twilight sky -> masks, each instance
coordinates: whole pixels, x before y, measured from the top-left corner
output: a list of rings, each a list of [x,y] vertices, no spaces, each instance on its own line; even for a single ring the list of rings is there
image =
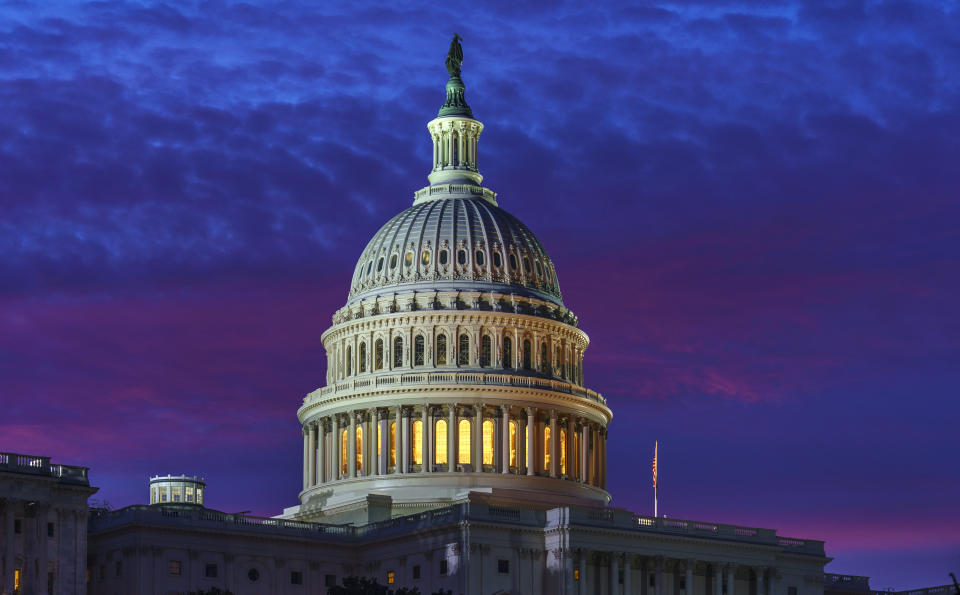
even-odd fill
[[[443,102],[444,59],[453,30],[464,38],[466,98],[485,127],[479,165],[502,204],[537,232],[555,261],[565,299],[592,340],[585,362],[586,384],[604,394],[613,410],[608,478],[615,505],[652,514],[649,464],[655,438],[661,444],[661,511],[673,517],[777,528],[781,535],[825,539],[832,571],[870,575],[874,588],[906,588],[948,583],[947,571],[960,572],[960,315],[960,167],[960,5],[956,2],[661,2],[635,5],[413,2],[316,8],[289,2],[249,4],[215,1],[194,3],[0,2],[0,399],[0,450],[53,456],[56,461],[89,466],[100,497],[117,506],[146,502],[149,475],[182,472],[206,476],[213,508],[272,515],[297,502],[302,448],[296,410],[304,394],[324,383],[325,360],[319,337],[346,296],[356,258],[382,223],[411,204],[413,191],[425,185],[431,150],[425,126]]]

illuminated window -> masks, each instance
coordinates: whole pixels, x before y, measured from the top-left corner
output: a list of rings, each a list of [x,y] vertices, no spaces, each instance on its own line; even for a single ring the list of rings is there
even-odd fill
[[[402,366],[403,360],[403,338],[398,336],[394,338],[393,350],[394,348],[393,359],[393,366],[398,367]]]
[[[512,360],[513,356],[512,349],[512,340],[509,336],[505,336],[503,344],[503,367],[508,369],[513,367],[513,363]]]
[[[531,426],[534,422],[535,423],[533,418],[528,417],[527,422],[525,426],[525,435],[524,440],[525,440],[524,444],[529,446],[530,442],[530,438]],[[527,456],[532,458],[533,453],[528,453]]]
[[[352,373],[352,346],[347,346],[346,351],[346,376],[350,376]]]
[[[348,459],[348,431],[344,428],[341,432],[341,473],[346,476],[348,469],[347,470]]]
[[[405,255],[405,266],[409,267],[412,265],[414,258],[413,252],[408,251]]]
[[[395,572],[391,570],[387,572],[386,576],[386,580],[387,584],[394,584],[395,582]]]
[[[182,575],[182,564],[180,560],[169,560],[168,563],[168,570],[169,574],[174,575]]]
[[[355,465],[356,472],[362,471],[363,449],[363,427],[358,425],[356,428],[355,444],[356,448]]]
[[[378,422],[376,426],[377,454],[378,460],[381,455],[382,451],[382,438],[380,429],[380,425]]]
[[[523,369],[529,370],[532,369],[532,353],[531,344],[529,340],[524,340],[523,345]]]
[[[397,464],[396,459],[396,421],[390,423],[389,428],[389,439],[390,443],[389,450],[389,460],[388,465],[394,466]]]
[[[21,585],[21,569],[14,569],[14,582],[13,589],[14,593],[20,593]]]
[[[424,353],[425,349],[424,344],[424,337],[421,335],[417,335],[415,338],[414,351],[414,366],[424,366]]]
[[[429,250],[424,250],[422,253],[421,261],[423,265],[428,265],[430,262],[431,255]]]
[[[541,344],[540,357],[541,360],[540,365],[540,371],[545,374],[549,373],[549,365],[548,350],[547,345],[545,342]]]
[[[566,474],[566,433],[565,429],[561,428],[559,432],[559,441],[560,439],[559,451],[560,461],[559,459],[560,467],[560,474]]]
[[[443,464],[447,464],[447,422],[440,418],[435,425],[435,464],[441,465]]]
[[[436,365],[447,365],[447,338],[445,334],[441,334],[437,336],[436,343]]]
[[[160,492],[160,502],[167,502],[168,500],[168,495],[166,490],[162,489]]]
[[[459,336],[458,355],[458,365],[463,366],[469,365],[469,337],[466,333]]]
[[[549,470],[551,451],[551,430],[549,426],[545,425],[543,433],[544,437],[544,470]]]
[[[517,456],[518,452],[517,437],[517,423],[514,421],[509,421],[509,464],[511,466],[517,466]]]
[[[193,486],[186,486],[185,490],[186,494],[186,502],[188,502],[192,503],[194,500],[194,495],[195,491]]]
[[[366,350],[366,346],[365,342],[361,342],[359,346],[358,353],[359,354],[358,369],[359,373],[366,373],[366,356],[367,358]]]
[[[198,504],[203,504],[203,488],[199,487],[198,487],[196,491],[196,496],[197,500],[196,500]]]
[[[470,421],[466,419],[462,419],[458,424],[458,464],[471,464],[471,426]]]
[[[491,338],[486,335],[482,337],[481,344],[480,366],[485,367],[489,367],[491,364]]]
[[[412,424],[412,454],[413,464],[420,465],[423,463],[422,449],[423,423],[421,420],[414,420]]]
[[[151,495],[150,500],[151,504],[157,503],[158,501],[157,493],[157,489],[155,488],[151,488]]]
[[[379,370],[383,368],[384,359],[383,354],[383,348],[384,348],[382,339],[377,339],[375,343],[375,369]]]
[[[559,377],[563,377],[563,364],[561,354],[561,350],[558,344],[555,349],[554,358],[554,363],[555,375]]]
[[[580,576],[579,569],[574,569],[574,579],[575,581],[579,581],[580,580]]]
[[[482,423],[482,437],[483,443],[482,447],[483,453],[482,465],[494,465],[494,424],[492,420],[488,419]]]

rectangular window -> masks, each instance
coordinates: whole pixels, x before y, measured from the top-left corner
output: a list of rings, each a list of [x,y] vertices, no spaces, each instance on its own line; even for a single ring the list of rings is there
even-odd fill
[[[386,580],[387,584],[394,584],[396,579],[395,574],[395,572],[391,570],[387,572],[386,576]]]
[[[180,502],[181,495],[178,490],[178,492],[173,493],[173,502]]]
[[[497,564],[498,573],[503,574],[509,574],[509,560],[505,559],[498,559]]]
[[[106,569],[105,565],[101,565],[99,568],[99,572],[100,580],[102,581],[106,579]]]
[[[788,587],[788,595],[797,595],[797,587]]]
[[[170,560],[168,563],[168,570],[169,574],[174,575],[182,575],[182,565],[181,561],[177,560]]]
[[[650,587],[654,587],[655,585],[655,576],[651,574],[649,577],[649,579],[648,583]]]
[[[421,572],[421,568],[420,565],[414,565],[412,569],[412,577],[415,581],[416,580],[420,579]]]
[[[440,568],[439,568],[441,577],[442,576],[446,576],[448,572],[448,563],[446,559],[442,559],[444,560],[440,560]]]
[[[50,522],[48,523],[47,524],[47,536],[50,537],[54,537],[55,533],[54,528],[54,523]]]
[[[574,569],[574,579],[575,581],[579,581],[580,579],[580,574],[579,569]]]
[[[47,595],[54,595],[54,572],[51,571],[47,573],[47,590],[46,588]]]
[[[218,564],[205,564],[205,577],[210,578],[218,578]]]
[[[115,576],[119,578],[122,574],[122,562],[118,561],[115,564]]]
[[[327,587],[333,587],[337,586],[336,575],[332,574],[326,574],[324,578],[324,585]]]
[[[186,486],[185,490],[186,496],[186,502],[191,502],[191,504],[194,500],[194,487],[192,486]]]
[[[303,573],[300,571],[291,571],[290,579],[290,583],[294,585],[303,585]]]
[[[20,519],[15,519],[14,524],[14,533],[17,534],[21,534],[22,530],[22,523]]]

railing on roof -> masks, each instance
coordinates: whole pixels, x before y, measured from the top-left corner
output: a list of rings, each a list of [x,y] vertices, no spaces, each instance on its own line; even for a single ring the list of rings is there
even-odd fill
[[[55,464],[50,464],[50,457],[46,457],[13,453],[0,453],[0,471],[51,477],[63,482],[89,486],[88,468],[84,467]]]
[[[427,372],[423,373],[404,373],[363,378],[343,381],[317,389],[306,396],[303,402],[307,402],[314,398],[322,398],[340,393],[344,393],[373,388],[426,384],[430,385],[447,384],[490,385],[532,388],[546,390],[579,396],[605,405],[606,401],[598,392],[564,381],[514,374],[465,372]]]

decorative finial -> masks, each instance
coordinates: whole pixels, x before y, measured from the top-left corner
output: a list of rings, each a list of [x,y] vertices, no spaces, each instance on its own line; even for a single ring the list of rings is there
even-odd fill
[[[445,63],[450,78],[446,86],[446,100],[439,112],[438,116],[465,116],[473,119],[472,111],[466,102],[464,96],[465,86],[460,78],[463,53],[460,43],[462,39],[458,34],[454,33]]]
[[[459,77],[461,70],[461,66],[463,59],[462,47],[459,42],[463,39],[458,34],[454,33],[453,36],[445,63],[448,72],[451,77]]]

